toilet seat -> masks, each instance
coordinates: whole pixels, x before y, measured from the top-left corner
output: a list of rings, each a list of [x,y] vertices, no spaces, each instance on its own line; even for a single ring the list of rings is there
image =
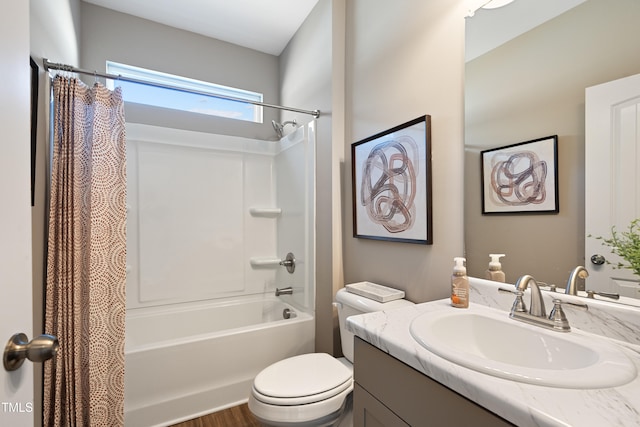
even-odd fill
[[[249,399],[249,408],[256,418],[268,425],[275,426],[307,425],[320,426],[332,425],[343,411],[348,397],[353,389],[352,369],[348,368],[345,364],[325,353],[313,353],[292,357],[278,362],[268,367],[256,376]]]
[[[342,363],[326,353],[312,353],[293,357],[279,361],[265,369],[256,376],[253,386],[253,393],[257,399],[267,404],[287,406],[308,404],[328,399],[352,388],[352,371]]]

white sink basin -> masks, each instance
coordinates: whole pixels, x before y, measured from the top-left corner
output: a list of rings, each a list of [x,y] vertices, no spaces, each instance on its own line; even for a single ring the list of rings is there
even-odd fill
[[[429,351],[453,363],[494,376],[525,383],[555,387],[585,389],[615,387],[631,381],[637,376],[636,367],[621,349],[601,338],[574,331],[566,333],[547,330],[537,326],[532,326],[509,318],[507,313],[480,306],[474,306],[466,310],[453,308],[426,313],[415,318],[410,325],[410,331],[413,338]]]

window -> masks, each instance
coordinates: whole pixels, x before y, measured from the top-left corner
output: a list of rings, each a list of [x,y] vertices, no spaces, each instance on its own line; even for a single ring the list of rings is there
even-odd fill
[[[152,83],[156,83],[198,92],[194,93],[123,80],[118,80],[109,84],[122,86],[124,100],[129,102],[216,116],[262,123],[262,107],[247,103],[213,97],[216,95],[256,102],[263,102],[263,94],[187,78],[128,65],[107,61],[107,73]],[[210,94],[214,96],[206,96]]]

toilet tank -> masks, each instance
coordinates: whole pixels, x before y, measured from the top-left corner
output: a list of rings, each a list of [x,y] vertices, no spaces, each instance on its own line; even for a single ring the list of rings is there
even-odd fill
[[[350,332],[346,329],[346,319],[350,316],[379,311],[389,310],[413,305],[413,303],[405,299],[400,299],[383,303],[352,293],[343,288],[336,293],[336,302],[339,318],[339,324],[342,348],[342,351],[347,360],[353,363],[354,334]]]

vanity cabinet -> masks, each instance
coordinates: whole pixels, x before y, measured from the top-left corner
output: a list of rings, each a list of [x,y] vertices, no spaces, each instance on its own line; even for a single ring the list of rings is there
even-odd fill
[[[477,427],[514,426],[512,424],[412,368],[359,338],[355,336],[354,349],[355,354],[354,373],[354,427],[438,426],[457,427]]]

